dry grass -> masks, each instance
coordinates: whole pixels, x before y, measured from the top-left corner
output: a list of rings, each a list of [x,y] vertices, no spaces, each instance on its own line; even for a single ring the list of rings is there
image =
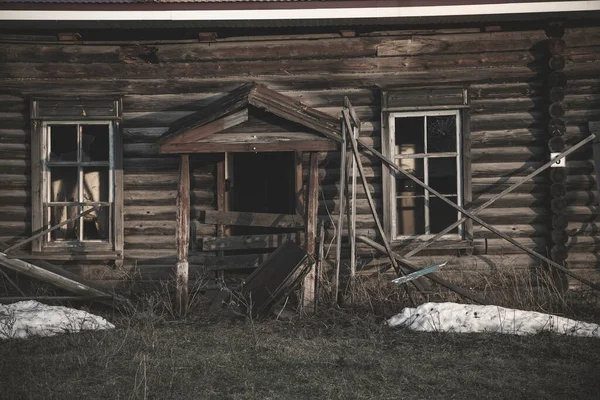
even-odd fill
[[[418,333],[384,327],[382,321],[410,304],[408,291],[389,283],[389,276],[376,275],[357,280],[345,297],[347,303],[343,308],[324,306],[315,317],[301,319],[291,312],[284,317],[257,323],[248,315],[236,313],[211,316],[205,313],[206,299],[202,297],[200,281],[184,320],[173,320],[172,287],[163,284],[155,291],[142,295],[132,310],[104,315],[118,326],[116,330],[0,343],[0,399],[250,399],[433,398],[552,398],[587,399],[597,397],[600,387],[596,369],[600,362],[600,340],[543,334],[529,337],[487,334]],[[588,320],[598,314],[597,298],[587,293],[577,296],[559,291],[549,282],[509,274],[486,277],[479,289],[503,305],[559,313],[569,316],[588,315]],[[435,287],[432,296],[449,294]],[[413,288],[409,290],[416,301],[422,302]],[[325,281],[321,288],[327,294],[328,286]]]
[[[372,315],[331,310],[327,313],[307,320],[269,321],[251,326],[245,318],[216,323],[205,318],[185,323],[117,320],[118,329],[112,332],[101,332],[0,343],[0,374],[3,378],[0,395],[4,399],[195,399],[204,398],[247,399],[286,398],[293,399],[322,398],[593,398],[600,390],[596,369],[600,362],[600,341],[547,335],[524,337],[489,335],[425,334],[387,329]]]
[[[313,318],[301,319],[295,316],[258,323],[246,316],[219,318],[201,313],[203,302],[198,299],[184,320],[172,321],[168,290],[161,297],[154,293],[140,298],[133,312],[107,315],[117,326],[117,330],[19,341],[0,341],[0,399],[190,399],[347,398],[552,398],[589,399],[600,393],[596,369],[600,362],[600,340],[550,335],[524,337],[483,334],[466,335],[434,333],[427,334],[387,328],[382,325],[382,317],[398,311],[408,299],[406,292],[385,284],[388,278],[377,276],[356,283],[352,308],[324,308]]]

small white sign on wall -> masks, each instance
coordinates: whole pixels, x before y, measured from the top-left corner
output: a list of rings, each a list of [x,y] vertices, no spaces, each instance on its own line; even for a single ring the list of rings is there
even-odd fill
[[[553,163],[551,167],[566,167],[566,157],[563,157],[563,158]],[[553,159],[560,155],[560,153],[551,153],[550,158]]]

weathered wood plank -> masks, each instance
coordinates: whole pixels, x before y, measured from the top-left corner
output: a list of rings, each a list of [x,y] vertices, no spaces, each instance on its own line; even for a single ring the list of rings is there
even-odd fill
[[[176,231],[176,244],[177,252],[176,275],[176,304],[179,315],[183,316],[187,310],[188,300],[189,265],[188,258],[190,234],[190,182],[189,155],[182,155],[180,158],[180,175],[177,194]]]
[[[314,258],[316,249],[316,235],[318,212],[318,194],[319,190],[318,165],[319,154],[313,151],[310,155],[308,177],[307,204],[306,223],[305,230],[306,250],[309,256]],[[303,282],[302,291],[302,306],[304,311],[310,313],[315,312],[317,303],[315,298],[317,274],[316,267],[316,263],[312,264]]]
[[[275,248],[282,244],[284,241],[291,240],[299,244],[303,242],[301,233],[283,233],[281,234],[271,234],[251,235],[220,237],[206,237],[200,238],[202,251],[236,250],[253,249],[264,249]]]
[[[337,149],[337,143],[324,140],[314,140],[306,141],[298,140],[296,141],[287,141],[267,143],[233,143],[227,144],[227,150],[231,152],[263,152],[286,151],[328,151]],[[173,145],[167,144],[162,145],[160,149],[162,154],[199,153],[210,153],[223,151],[223,143],[198,142],[187,144],[177,144]]]
[[[204,214],[204,223],[209,224],[219,224],[243,226],[249,226],[287,228],[304,228],[304,224],[303,217],[299,215],[271,214],[265,213],[237,212],[229,211],[230,212],[206,210]]]
[[[242,110],[226,116],[201,126],[194,128],[173,136],[169,136],[163,143],[168,143],[172,144],[179,143],[188,143],[196,141],[239,124],[248,120],[248,109],[246,108]]]

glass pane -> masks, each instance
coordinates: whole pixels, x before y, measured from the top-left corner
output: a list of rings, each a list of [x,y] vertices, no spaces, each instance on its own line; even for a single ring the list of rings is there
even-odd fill
[[[396,192],[398,196],[410,196],[423,195],[423,188],[402,174],[400,173],[396,175]],[[422,181],[424,181],[424,159],[397,159],[396,164],[403,169]]]
[[[417,197],[415,198],[407,198],[397,199],[397,236],[424,234],[425,232],[425,201],[424,197]]]
[[[108,125],[82,125],[82,131],[81,148],[82,152],[81,159],[83,161],[109,161],[109,130]]]
[[[432,234],[439,233],[453,223],[457,221],[458,217],[458,213],[456,209],[447,204],[437,197],[430,197],[430,231]],[[457,202],[457,196],[447,196],[445,197],[455,203]],[[458,233],[458,227],[455,227],[450,233]]]
[[[78,171],[77,167],[53,167],[49,169],[51,182],[50,195],[50,202],[78,202]]]
[[[88,167],[82,168],[83,172],[82,191],[83,202],[102,202],[109,201],[109,195],[108,191],[109,187],[109,171],[108,167]]]
[[[52,125],[50,128],[50,161],[77,161],[77,125]]]
[[[429,158],[428,163],[429,167],[428,171],[429,175],[429,185],[434,189],[442,194],[449,195],[457,195],[457,177],[456,158]]]
[[[456,118],[453,114],[452,116],[431,116],[427,117],[427,139],[428,153],[437,152],[457,152],[456,141]]]
[[[415,154],[424,153],[424,117],[404,117],[404,118],[395,118],[395,151],[397,155],[404,154]]]
[[[51,241],[72,241],[78,239],[79,225],[80,217],[51,232],[50,235]],[[59,223],[63,222],[76,215],[80,212],[80,207],[76,206],[51,206],[47,209],[50,214],[50,226],[53,226]]]
[[[104,206],[88,214],[83,217],[83,232],[84,240],[109,240],[110,218],[110,211],[108,206]],[[92,207],[84,207],[84,211],[89,209]]]

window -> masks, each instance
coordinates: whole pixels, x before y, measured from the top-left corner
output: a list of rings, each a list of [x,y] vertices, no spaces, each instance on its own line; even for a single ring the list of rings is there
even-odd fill
[[[122,249],[122,165],[118,124],[118,101],[100,102],[87,102],[33,100],[31,113],[36,117],[33,122],[32,143],[33,233],[47,230],[59,224],[63,225],[46,233],[33,244],[33,251],[58,253],[70,250],[64,254],[96,252],[113,252],[116,256]],[[89,114],[96,117],[86,118]]]
[[[460,116],[458,111],[431,111],[415,113],[390,113],[389,118],[391,155],[398,166],[406,170],[457,204],[462,205],[461,174]],[[399,174],[392,179],[390,189],[395,195],[395,204],[392,208],[392,230],[394,238],[418,235],[429,235],[439,233],[460,217],[456,210],[405,176]],[[458,228],[451,232],[463,236]]]
[[[382,120],[382,145],[384,154],[400,167],[413,175],[454,203],[461,206],[470,199],[469,175],[465,180],[465,170],[470,171],[470,164],[465,166],[465,140],[469,133],[465,128],[463,109],[467,107],[466,90],[460,89],[433,90],[418,89],[406,91],[385,93],[382,102],[383,115]],[[392,240],[403,240],[409,238],[427,238],[441,232],[461,218],[461,213],[402,174],[384,167],[383,176],[384,204],[384,218],[386,229]],[[446,234],[444,239],[464,239],[471,225],[462,224]]]

